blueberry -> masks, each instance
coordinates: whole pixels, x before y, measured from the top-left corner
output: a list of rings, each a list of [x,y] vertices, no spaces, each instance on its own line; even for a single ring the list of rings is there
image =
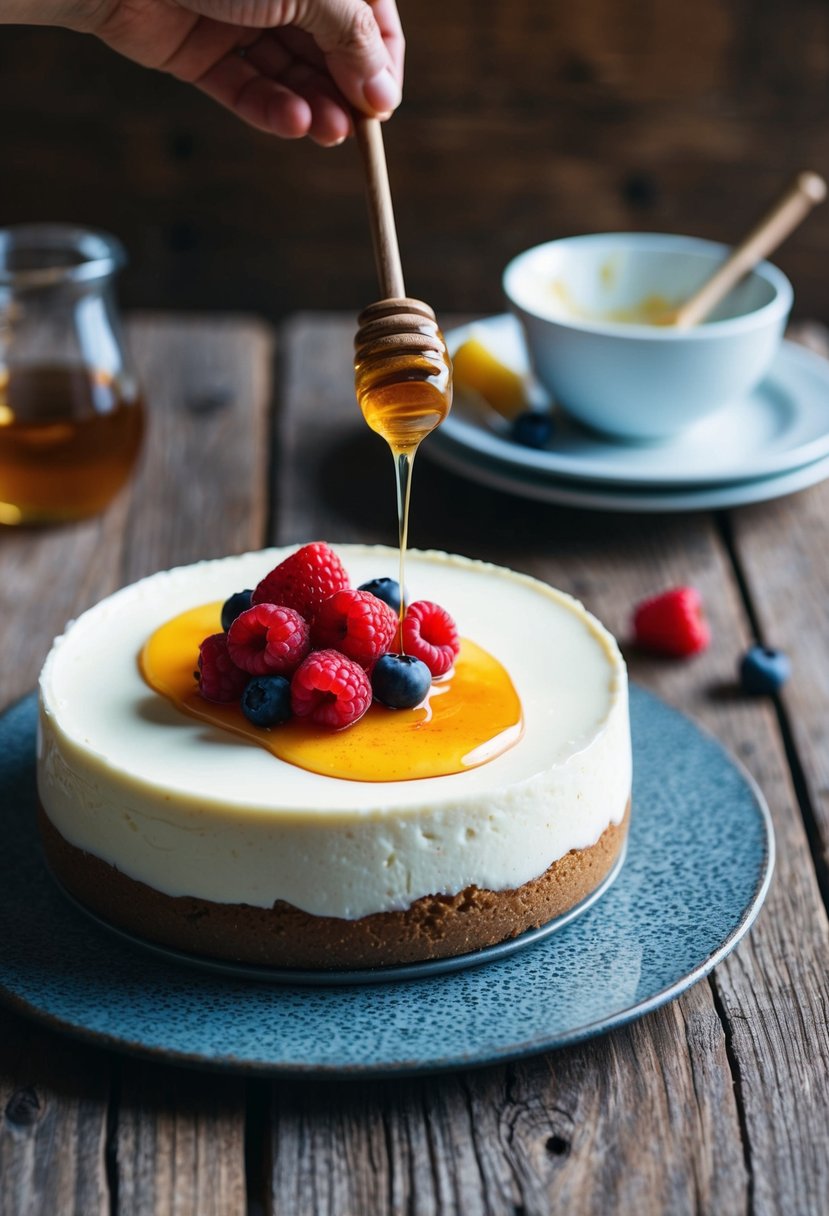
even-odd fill
[[[395,580],[390,578],[375,578],[361,585],[358,589],[369,592],[392,608],[395,612],[399,612],[401,600],[399,583]]]
[[[751,694],[771,694],[779,690],[789,679],[791,672],[791,665],[788,656],[782,651],[755,645],[746,652],[740,661],[739,670],[740,683],[744,691]]]
[[[248,682],[241,697],[241,708],[246,717],[256,726],[265,727],[277,725],[286,721],[291,717],[290,681],[282,676],[274,675],[256,676]]]
[[[554,432],[554,425],[552,417],[548,414],[537,411],[527,411],[518,415],[513,421],[511,434],[513,441],[524,446],[541,450],[547,446]]]
[[[376,700],[389,707],[398,709],[412,708],[420,704],[425,697],[431,684],[431,673],[425,663],[411,655],[387,653],[378,659],[372,671],[372,689]]]
[[[234,621],[240,614],[251,607],[251,598],[253,593],[251,589],[233,593],[224,603],[221,612],[221,622],[223,630],[227,632]]]

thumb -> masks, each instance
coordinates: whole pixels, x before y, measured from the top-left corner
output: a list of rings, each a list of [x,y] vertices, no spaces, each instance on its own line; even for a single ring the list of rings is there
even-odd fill
[[[324,55],[329,73],[347,100],[359,110],[372,114],[385,114],[395,109],[401,100],[401,90],[397,72],[370,3],[365,0],[306,0],[298,5],[293,22],[311,35]]]

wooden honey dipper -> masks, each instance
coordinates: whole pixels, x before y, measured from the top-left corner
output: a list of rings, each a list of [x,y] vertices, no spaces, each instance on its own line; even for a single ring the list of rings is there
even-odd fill
[[[399,252],[380,121],[356,115],[355,129],[364,165],[376,267],[383,299],[367,307],[359,316],[355,345],[355,385],[359,403],[368,425],[386,440],[394,457],[399,535],[400,624],[406,613],[405,555],[407,547],[412,465],[420,441],[441,423],[452,405],[452,367],[445,343],[430,305],[406,295]],[[402,650],[402,627],[399,644]]]
[[[358,399],[368,424],[388,441],[396,457],[405,449],[413,454],[419,442],[444,419],[451,405],[451,363],[433,310],[425,302],[406,296],[399,251],[380,121],[363,116],[355,116],[356,134],[364,165],[375,262],[383,298],[360,312],[355,340],[355,374]]]

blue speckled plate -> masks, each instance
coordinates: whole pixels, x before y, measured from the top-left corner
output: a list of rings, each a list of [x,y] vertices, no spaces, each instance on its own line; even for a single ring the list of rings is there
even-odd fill
[[[328,987],[275,987],[193,971],[126,945],[70,906],[47,876],[40,854],[34,817],[35,698],[28,698],[0,717],[0,996],[14,1007],[50,1025],[103,1045],[180,1063],[267,1075],[378,1076],[463,1068],[512,1059],[582,1040],[634,1019],[673,998],[705,974],[736,945],[756,916],[770,882],[774,848],[770,817],[758,789],[714,739],[648,693],[631,690],[635,769],[632,822],[627,861],[619,877],[599,902],[565,928],[525,950],[474,969],[393,983]]]

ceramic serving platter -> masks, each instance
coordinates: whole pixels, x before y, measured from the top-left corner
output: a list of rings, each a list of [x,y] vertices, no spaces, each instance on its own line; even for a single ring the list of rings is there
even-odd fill
[[[261,1075],[331,1077],[386,1076],[457,1069],[514,1059],[580,1041],[635,1019],[667,1002],[709,972],[740,940],[756,916],[769,885],[775,847],[768,811],[754,783],[714,739],[649,693],[631,689],[635,776],[629,852],[618,878],[597,902],[560,930],[516,953],[484,960],[480,966],[414,978],[314,987],[298,982],[277,984],[195,970],[180,960],[158,957],[98,926],[66,900],[45,871],[36,834],[34,772],[36,708],[33,696],[7,711],[0,724],[0,999],[44,1024],[103,1046],[175,1063]]]

